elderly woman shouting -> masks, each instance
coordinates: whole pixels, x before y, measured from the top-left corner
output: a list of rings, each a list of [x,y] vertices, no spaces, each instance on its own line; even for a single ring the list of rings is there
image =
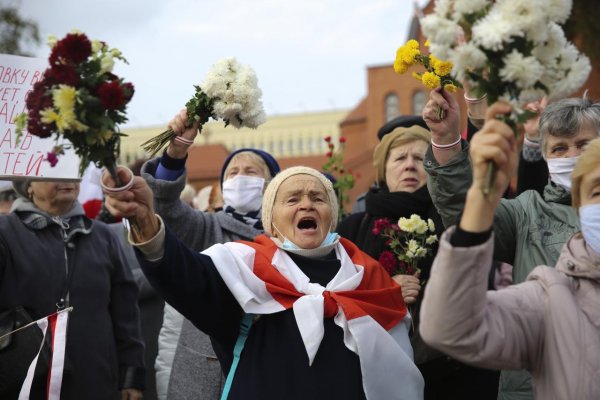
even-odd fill
[[[233,242],[215,245],[200,254],[191,251],[174,237],[152,210],[152,195],[143,180],[137,178],[131,191],[113,196],[106,201],[110,211],[121,216],[135,216],[141,235],[130,238],[143,254],[142,265],[149,280],[164,297],[199,328],[210,335],[223,369],[229,374],[223,399],[420,399],[423,395],[423,380],[413,361],[407,332],[409,321],[400,288],[377,262],[362,252],[353,244],[334,233],[337,209],[336,198],[331,183],[318,171],[305,167],[292,167],[275,176],[266,189],[262,206],[265,235],[258,236],[253,242]],[[110,183],[110,177],[104,176],[106,183]]]

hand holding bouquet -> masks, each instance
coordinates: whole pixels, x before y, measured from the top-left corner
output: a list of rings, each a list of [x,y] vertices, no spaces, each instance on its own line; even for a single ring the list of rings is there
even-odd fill
[[[58,162],[58,156],[62,154],[67,146],[72,146],[76,153],[81,159],[79,173],[81,177],[91,161],[99,167],[105,166],[116,177],[116,162],[119,152],[121,134],[118,129],[118,125],[127,121],[125,110],[134,93],[133,84],[125,82],[112,72],[115,60],[126,61],[118,49],[110,48],[106,43],[96,40],[90,41],[84,33],[72,32],[59,41],[54,37],[49,38],[49,44],[52,49],[49,59],[50,66],[45,71],[41,80],[36,83],[26,99],[27,113],[19,115],[16,119],[18,140],[25,129],[31,134],[43,138],[55,136],[55,145],[45,158],[54,167]]]
[[[186,126],[190,127],[196,122],[200,133],[203,124],[211,118],[224,120],[225,126],[231,125],[237,128],[246,127],[254,129],[265,122],[266,118],[260,98],[262,93],[257,84],[257,78],[253,70],[248,66],[242,66],[233,58],[226,58],[218,61],[209,71],[202,85],[195,85],[196,93],[186,104],[187,115],[188,119]],[[169,128],[157,136],[142,144],[145,150],[154,156],[172,140],[177,139],[186,145],[191,145],[192,141],[178,136],[173,129]]]
[[[475,97],[466,101],[477,102],[486,99],[489,106],[499,100],[511,103],[513,110],[512,114],[504,119],[516,132],[516,126],[531,118],[534,114],[523,109],[525,104],[539,100],[546,94],[550,100],[566,97],[578,89],[588,77],[591,67],[587,57],[579,53],[575,46],[567,41],[560,25],[566,21],[570,13],[573,0],[436,0],[434,12],[421,19],[421,26],[430,43],[430,50],[437,58],[449,60],[453,64],[452,75],[471,89],[469,95]],[[493,186],[495,167],[490,163],[487,182],[481,191],[487,196]]]

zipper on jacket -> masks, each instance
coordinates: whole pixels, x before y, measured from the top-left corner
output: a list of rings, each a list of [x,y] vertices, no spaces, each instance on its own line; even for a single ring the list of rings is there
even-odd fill
[[[70,226],[68,222],[57,216],[51,219],[58,224],[60,228],[60,230],[64,245],[65,271],[65,279],[68,280],[69,272],[69,261],[67,249],[69,244],[67,231]],[[68,290],[65,297],[66,298],[61,298],[56,304],[56,306],[59,311],[64,309],[69,306],[69,300],[70,294]]]

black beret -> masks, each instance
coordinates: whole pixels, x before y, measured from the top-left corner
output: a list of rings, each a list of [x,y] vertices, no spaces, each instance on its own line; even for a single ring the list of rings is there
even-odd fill
[[[415,115],[406,115],[397,117],[385,123],[378,131],[377,135],[380,141],[386,134],[391,132],[398,127],[405,127],[407,128],[416,125],[418,125],[428,130],[429,130],[427,125],[421,116]]]

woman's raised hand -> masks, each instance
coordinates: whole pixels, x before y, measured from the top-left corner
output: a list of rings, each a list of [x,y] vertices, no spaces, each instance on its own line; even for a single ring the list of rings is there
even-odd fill
[[[176,139],[172,139],[167,149],[167,153],[170,157],[180,159],[185,158],[190,145],[194,140],[198,133],[199,122],[195,122],[189,127],[187,126],[188,122],[188,118],[187,109],[184,108],[177,114],[173,118],[168,124],[168,127],[176,133],[180,137],[184,139],[184,141],[180,141]],[[189,141],[189,144],[183,143],[185,141]]]
[[[452,94],[440,88],[430,91],[429,99],[423,110],[422,116],[432,134],[432,139],[436,144],[445,145],[455,142],[460,135],[460,109],[458,103]],[[443,119],[439,119],[439,109],[443,109],[445,115]]]

